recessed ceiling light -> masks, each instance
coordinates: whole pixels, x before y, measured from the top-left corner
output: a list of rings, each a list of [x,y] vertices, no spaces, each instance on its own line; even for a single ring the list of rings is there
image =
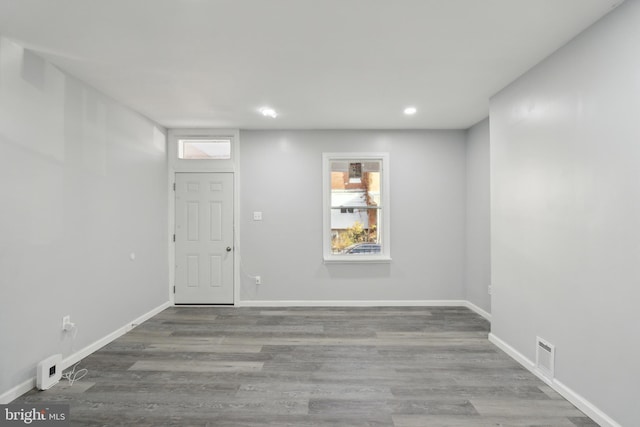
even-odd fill
[[[417,110],[415,107],[409,106],[411,107],[406,107],[404,110],[404,114],[407,115],[412,115],[416,114]]]
[[[263,107],[259,110],[262,115],[266,117],[276,118],[278,115],[278,114],[273,108],[269,107]]]

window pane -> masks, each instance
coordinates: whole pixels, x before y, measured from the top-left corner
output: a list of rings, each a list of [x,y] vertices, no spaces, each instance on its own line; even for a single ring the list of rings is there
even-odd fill
[[[369,254],[382,252],[378,234],[378,221],[380,205],[380,178],[381,162],[377,160],[360,161],[356,160],[333,160],[331,164],[331,249],[333,254]]]
[[[344,208],[331,208],[331,249],[333,254],[345,253],[346,254],[368,254],[381,252],[381,241],[378,234],[378,228],[380,212],[378,208],[366,208],[368,207],[342,209]]]
[[[380,193],[380,161],[331,161],[331,206],[347,208],[349,207],[370,206],[380,207],[381,196]]]
[[[213,159],[222,160],[231,158],[231,140],[201,140],[203,139],[193,140],[183,139],[178,141],[178,158],[188,160],[207,159],[211,160]]]

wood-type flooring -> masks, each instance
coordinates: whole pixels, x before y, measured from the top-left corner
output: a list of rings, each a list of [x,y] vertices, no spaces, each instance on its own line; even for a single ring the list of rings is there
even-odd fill
[[[588,417],[488,341],[489,323],[465,307],[283,308],[171,307],[84,359],[78,368],[88,368],[88,374],[71,386],[63,381],[47,391],[31,391],[14,402],[69,403],[72,426],[321,426],[394,426],[398,427],[465,426],[596,426]]]

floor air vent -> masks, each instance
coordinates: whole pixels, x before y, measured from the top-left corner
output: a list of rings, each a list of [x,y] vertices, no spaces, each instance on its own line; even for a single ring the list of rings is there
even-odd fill
[[[553,345],[539,337],[537,337],[536,348],[536,367],[541,374],[550,380],[554,379],[554,364],[555,348]]]

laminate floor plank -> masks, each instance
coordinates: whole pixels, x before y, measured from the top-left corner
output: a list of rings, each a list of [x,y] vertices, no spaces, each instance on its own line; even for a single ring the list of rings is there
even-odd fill
[[[164,360],[141,360],[134,363],[128,370],[158,371],[181,372],[235,372],[258,371],[263,368],[263,362],[255,362],[233,361],[229,362],[211,361],[196,361],[190,360],[186,361]]]
[[[579,417],[584,415],[570,403],[564,400],[539,400],[506,398],[498,400],[492,399],[481,398],[479,399],[473,399],[471,402],[481,415],[490,416],[497,416],[504,415],[514,417],[534,417],[539,414],[545,414],[545,416],[562,417]]]
[[[320,427],[543,426],[592,427],[595,423],[487,340],[489,325],[486,320],[464,307],[301,307],[281,308],[171,307],[84,359],[78,368],[88,368],[88,375],[71,386],[63,381],[45,392],[31,391],[13,402],[70,403],[72,426],[193,426],[240,427],[275,426]]]
[[[475,427],[480,426],[485,427],[489,426],[512,427],[539,427],[543,426],[552,427],[576,427],[576,425],[566,418],[526,417],[508,417],[504,416],[494,417],[447,415],[412,415],[396,414],[391,416],[395,427],[429,427],[433,426],[444,427]]]

